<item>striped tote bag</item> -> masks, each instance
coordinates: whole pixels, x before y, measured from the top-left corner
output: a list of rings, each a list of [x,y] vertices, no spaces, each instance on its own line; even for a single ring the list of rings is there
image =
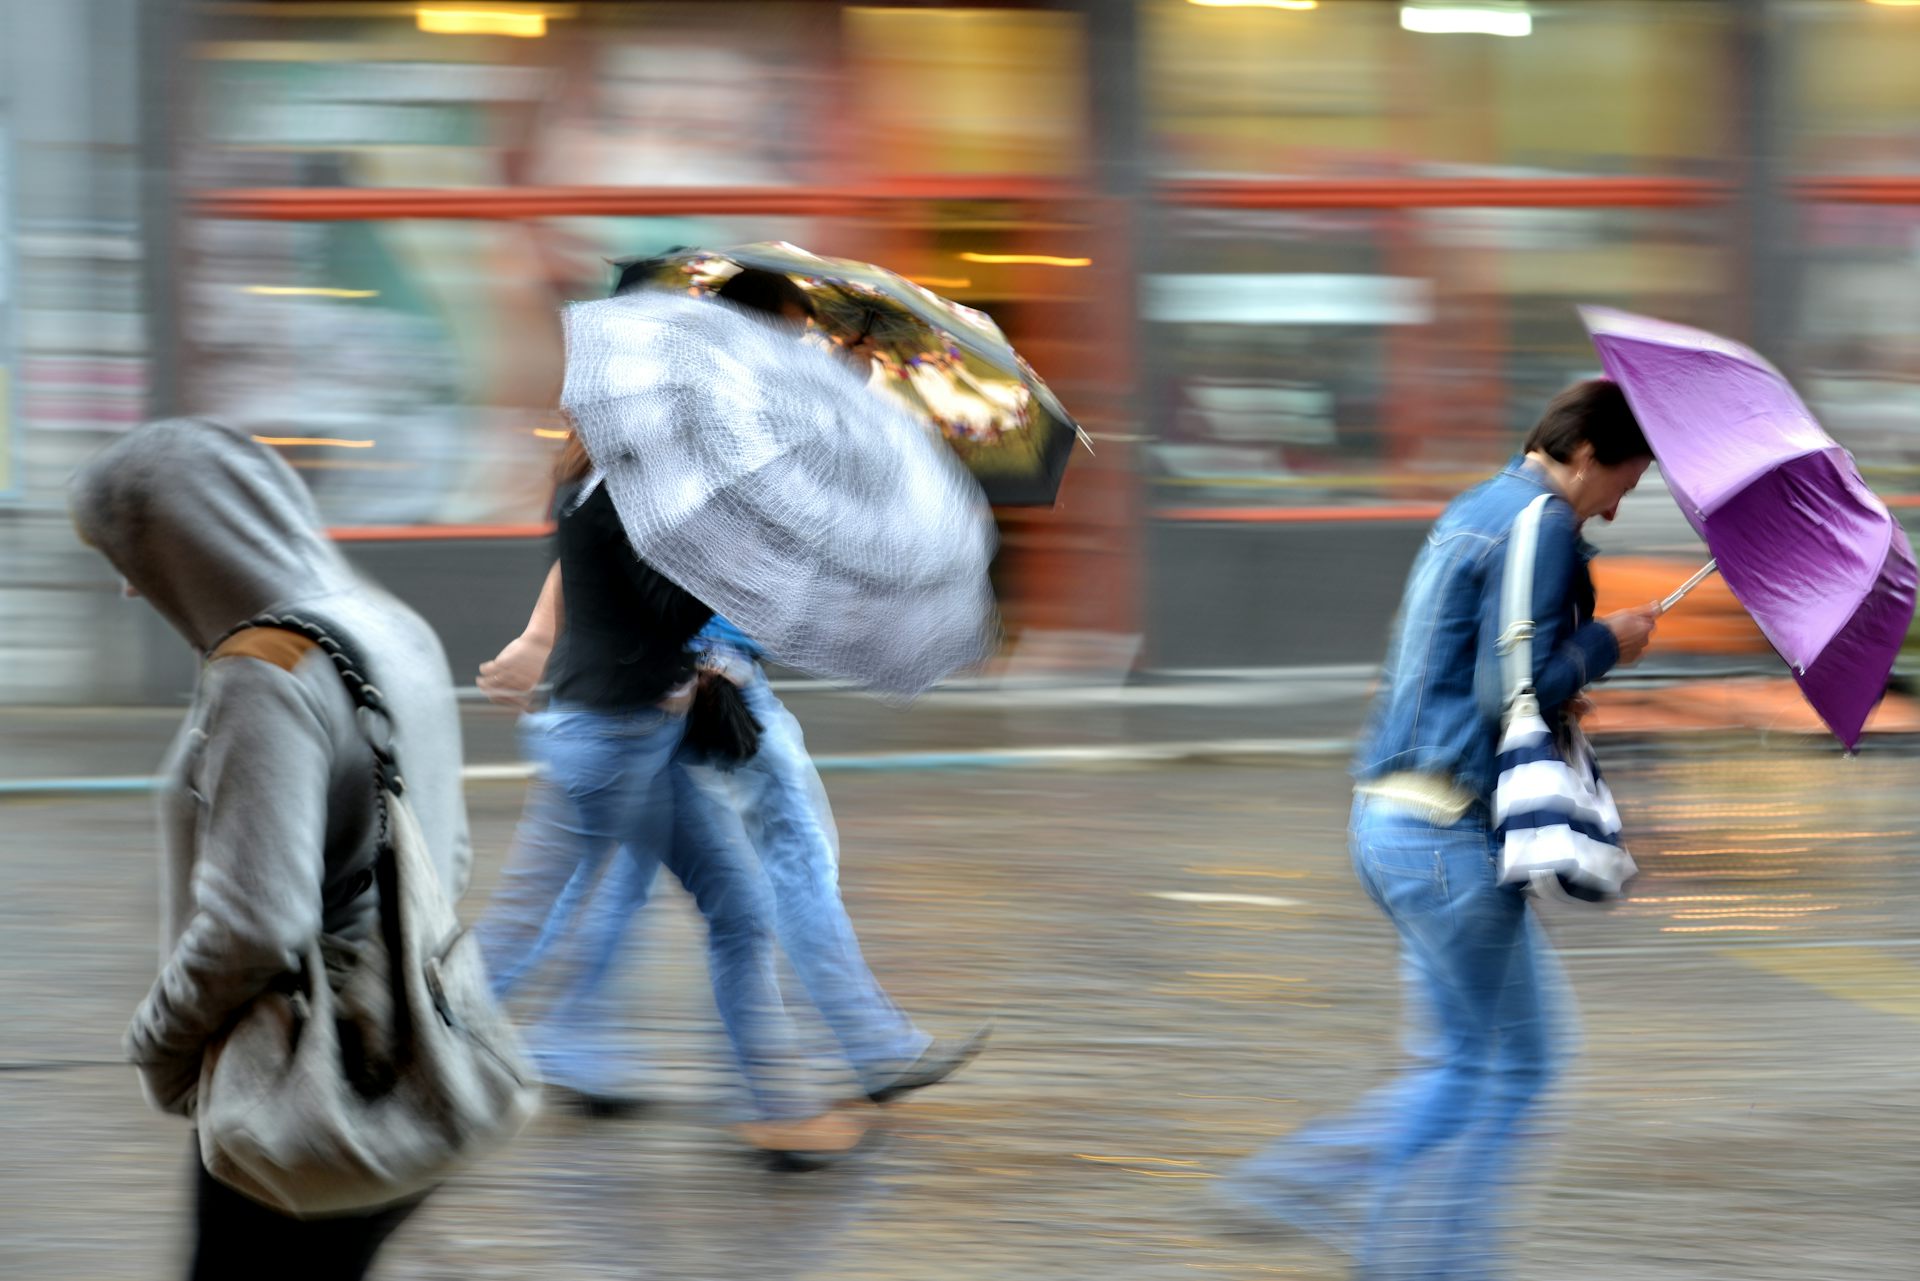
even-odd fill
[[[1550,496],[1542,494],[1517,517],[1509,540],[1503,581],[1501,651],[1507,696],[1497,759],[1493,817],[1499,851],[1499,880],[1548,898],[1596,902],[1618,897],[1638,869],[1622,842],[1619,814],[1584,733],[1571,721],[1556,735],[1543,719],[1533,686],[1531,605],[1535,555],[1542,515]]]

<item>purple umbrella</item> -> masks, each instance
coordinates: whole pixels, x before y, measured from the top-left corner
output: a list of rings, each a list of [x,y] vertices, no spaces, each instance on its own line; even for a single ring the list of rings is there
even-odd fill
[[[1849,750],[1857,745],[1865,720],[1880,698],[1914,613],[1917,575],[1912,547],[1900,526],[1862,479],[1850,455],[1826,434],[1782,375],[1754,351],[1704,331],[1604,308],[1580,309],[1608,375],[1623,388],[1681,510],[1709,548],[1730,588],[1789,666],[1811,706]]]

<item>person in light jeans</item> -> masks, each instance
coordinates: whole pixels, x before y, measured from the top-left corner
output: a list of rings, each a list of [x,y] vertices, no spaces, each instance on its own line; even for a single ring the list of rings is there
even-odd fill
[[[715,615],[694,639],[706,679],[732,681],[761,729],[758,752],[726,772],[683,762],[673,767],[675,796],[683,808],[699,809],[699,838],[752,849],[772,887],[778,940],[871,1101],[880,1103],[943,1081],[981,1051],[988,1033],[984,1027],[956,1044],[940,1043],[914,1025],[880,986],[865,961],[839,892],[839,849],[826,793],[806,751],[802,729],[765,680],[759,646],[725,618]],[[658,859],[646,850],[630,846],[598,886],[583,867],[537,928],[524,911],[512,930],[517,950],[495,962],[519,973],[537,962],[560,937],[571,936],[575,957],[571,980],[529,1040],[551,1081],[573,1091],[590,1114],[618,1114],[632,1104],[617,1084],[619,1056],[606,1054],[614,1018],[605,989],[631,923],[651,892]],[[525,631],[480,670],[480,687],[496,702],[528,709],[559,635],[560,591],[551,573]],[[802,334],[814,308],[804,291],[782,274],[748,269],[733,276],[717,292],[721,299]],[[557,865],[542,855],[553,826],[566,823],[563,800],[532,795],[509,875],[551,877]],[[644,287],[645,263],[624,268],[613,293]],[[865,365],[865,340],[839,346],[848,362]]]
[[[693,642],[712,678],[735,680],[762,733],[756,754],[730,770],[682,761],[669,766],[674,788],[675,844],[698,840],[733,846],[756,855],[772,890],[773,920],[781,947],[871,1102],[881,1102],[941,1082],[978,1053],[988,1034],[982,1029],[954,1045],[939,1041],[917,1027],[887,994],[867,964],[838,890],[838,842],[825,790],[806,750],[802,728],[768,683],[751,642],[723,619],[715,618]],[[631,1109],[629,1067],[615,1048],[619,1012],[609,994],[609,980],[621,961],[633,922],[650,895],[660,860],[644,847],[628,846],[595,883],[593,867],[559,867],[543,850],[554,832],[572,827],[567,798],[547,792],[530,797],[516,849],[496,902],[514,901],[508,886],[518,879],[569,878],[564,893],[525,895],[534,911],[517,913],[516,946],[489,955],[498,982],[512,983],[563,942],[570,957],[563,986],[527,1039],[548,1081],[575,1093],[590,1115],[616,1115]],[[539,679],[532,661],[543,634],[537,612],[525,635],[482,671],[483,689],[510,703]]]
[[[754,1104],[755,1118],[739,1127],[744,1140],[785,1164],[802,1164],[852,1150],[869,1123],[851,1109],[827,1107],[807,1081],[777,984],[772,896],[764,873],[747,847],[713,828],[710,811],[687,796],[687,777],[671,767],[684,742],[698,678],[691,642],[713,612],[634,554],[607,489],[594,483],[587,454],[575,437],[556,467],[556,561],[537,610],[549,638],[564,637],[564,652],[555,665],[553,706],[525,721],[526,747],[549,789],[535,793],[533,816],[477,933],[498,996],[506,996],[531,968],[552,909],[576,874],[594,875],[617,847],[653,865],[663,861],[686,887],[708,923],[713,992]]]
[[[1597,618],[1582,524],[1593,515],[1610,520],[1651,461],[1650,449],[1619,387],[1594,379],[1560,394],[1506,470],[1457,498],[1436,522],[1410,573],[1369,726],[1356,761],[1349,844],[1355,876],[1397,933],[1411,1025],[1409,1069],[1342,1117],[1310,1124],[1246,1162],[1222,1187],[1240,1207],[1306,1231],[1353,1255],[1368,1281],[1487,1281],[1501,1273],[1501,1223],[1541,1098],[1560,1072],[1573,1044],[1572,1012],[1557,960],[1520,890],[1497,882],[1492,806],[1501,709],[1501,594],[1507,537],[1519,513],[1543,493],[1551,496],[1542,519],[1531,595],[1535,693],[1550,726],[1584,713],[1583,687],[1645,651],[1659,608],[1653,604]]]

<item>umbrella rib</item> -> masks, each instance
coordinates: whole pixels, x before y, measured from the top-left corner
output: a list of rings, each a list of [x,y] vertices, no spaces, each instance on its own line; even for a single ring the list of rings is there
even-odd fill
[[[1836,442],[1830,442],[1823,445],[1814,446],[1791,454],[1771,459],[1740,477],[1737,483],[1724,487],[1719,500],[1710,508],[1695,508],[1696,513],[1703,519],[1714,515],[1727,503],[1768,474],[1801,459],[1822,454],[1830,454],[1836,450],[1844,451]]]

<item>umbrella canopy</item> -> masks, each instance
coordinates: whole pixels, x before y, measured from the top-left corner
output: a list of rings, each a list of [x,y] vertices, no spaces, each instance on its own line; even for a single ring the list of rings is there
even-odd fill
[[[944,298],[887,269],[854,260],[820,256],[785,242],[766,242],[719,250],[686,249],[622,264],[624,280],[646,280],[698,296],[718,289],[741,268],[753,268],[784,274],[806,289],[827,335],[846,343],[862,342],[874,361],[870,389],[894,400],[915,419],[937,431],[974,474],[992,503],[1003,505],[1051,505],[1055,500],[1074,441],[1085,434],[987,314]]]
[[[1608,375],[1621,386],[1687,519],[1708,545],[1731,589],[1789,665],[1809,703],[1849,750],[1856,745],[1868,714],[1879,701],[1914,613],[1917,575],[1912,547],[1901,527],[1861,478],[1851,456],[1827,435],[1782,375],[1751,349],[1703,331],[1604,308],[1588,307],[1581,312]]]
[[[952,454],[886,402],[867,394],[842,361],[801,341],[791,329],[724,304],[653,289],[571,306],[564,313],[566,364],[562,401],[605,483],[635,552],[663,574],[730,619],[780,662],[821,676],[864,684],[878,692],[910,696],[990,655],[999,637],[987,572],[996,541],[992,516],[977,486]]]

